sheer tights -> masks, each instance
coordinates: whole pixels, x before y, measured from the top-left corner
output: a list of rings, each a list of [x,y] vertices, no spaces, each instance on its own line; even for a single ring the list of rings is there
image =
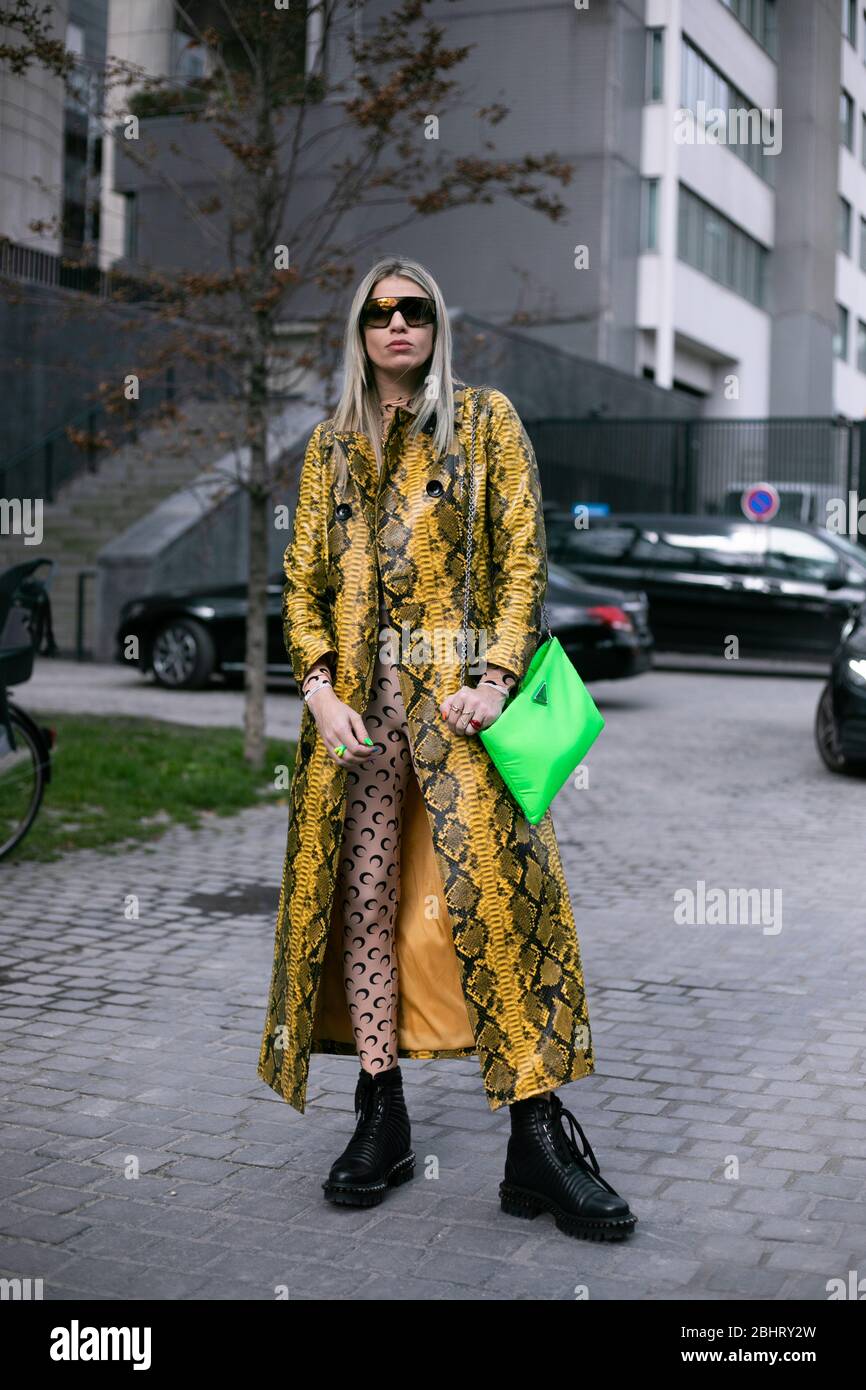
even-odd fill
[[[347,800],[338,881],[343,927],[343,978],[356,1047],[362,1068],[374,1074],[397,1066],[397,1021],[398,975],[394,938],[400,887],[400,842],[404,801],[413,765],[406,716],[397,670],[379,648],[364,722],[376,750],[365,765],[347,765]],[[383,602],[380,608],[380,625],[386,626],[389,620]]]

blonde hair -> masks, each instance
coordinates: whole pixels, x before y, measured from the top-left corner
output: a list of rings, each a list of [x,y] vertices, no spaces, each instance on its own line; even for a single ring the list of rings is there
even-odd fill
[[[414,416],[409,428],[409,437],[416,436],[435,413],[436,421],[432,437],[435,457],[439,457],[452,450],[454,442],[454,394],[452,376],[452,338],[449,317],[443,296],[433,276],[417,262],[399,257],[390,257],[376,262],[361,280],[350,306],[344,336],[344,380],[341,394],[333,418],[334,431],[358,431],[368,436],[374,448],[379,469],[382,465],[380,401],[367,354],[360,318],[362,308],[378,281],[390,276],[401,276],[413,280],[435,303],[436,317],[432,350],[425,379],[409,403]]]

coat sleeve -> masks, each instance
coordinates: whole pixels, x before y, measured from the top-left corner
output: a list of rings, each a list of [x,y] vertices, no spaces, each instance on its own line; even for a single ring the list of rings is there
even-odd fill
[[[320,454],[320,444],[323,422],[316,426],[306,448],[299,484],[299,493],[293,521],[292,537],[284,553],[283,566],[286,578],[282,599],[282,610],[284,641],[296,681],[300,684],[310,667],[328,652],[336,653],[325,591],[327,582],[327,523],[323,493],[323,473]]]
[[[540,638],[541,606],[547,587],[547,551],[539,473],[532,444],[512,402],[501,391],[490,392],[491,418],[487,449],[487,521],[492,572],[492,619],[485,656],[487,663],[511,671],[520,682],[537,648]]]

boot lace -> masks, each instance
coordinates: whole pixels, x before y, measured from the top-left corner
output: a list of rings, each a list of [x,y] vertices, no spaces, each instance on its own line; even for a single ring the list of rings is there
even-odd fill
[[[553,1092],[551,1096],[551,1116],[553,1137],[559,1139],[567,1155],[607,1190],[614,1195],[618,1195],[613,1187],[601,1176],[598,1161],[588,1139],[576,1117],[565,1107],[557,1094]],[[562,1118],[567,1120],[570,1132],[567,1134],[561,1123]],[[584,1147],[579,1149],[575,1130]]]
[[[379,1108],[377,1098],[381,1104],[382,1093],[381,1088],[373,1087],[372,1078],[361,1073],[356,1084],[354,1099],[354,1109],[357,1122],[356,1131],[356,1136],[362,1132],[376,1118]]]

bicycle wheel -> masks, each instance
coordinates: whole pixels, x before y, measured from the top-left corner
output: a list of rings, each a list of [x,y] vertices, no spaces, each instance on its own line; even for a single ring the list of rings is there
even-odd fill
[[[44,794],[46,751],[38,728],[24,712],[9,704],[9,717],[14,733],[15,748],[11,747],[5,727],[0,724],[0,858],[9,853],[24,837],[34,821]]]

